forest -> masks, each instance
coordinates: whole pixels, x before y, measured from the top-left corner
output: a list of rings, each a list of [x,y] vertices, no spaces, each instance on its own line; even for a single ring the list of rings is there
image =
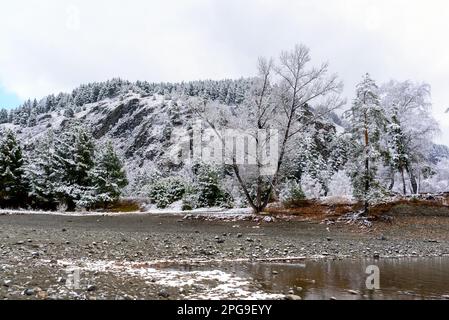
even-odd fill
[[[354,97],[350,102],[342,97],[343,83],[336,74],[331,73],[329,64],[312,65],[310,51],[305,45],[298,45],[289,51],[283,51],[277,59],[259,58],[257,77],[217,81],[209,80],[180,83],[151,83],[144,81],[131,82],[120,79],[83,85],[70,92],[27,101],[17,109],[0,109],[0,206],[4,208],[28,208],[65,211],[104,208],[124,197],[137,196],[146,198],[159,209],[175,204],[183,210],[208,207],[251,207],[254,212],[263,212],[271,202],[279,202],[286,206],[294,206],[304,199],[328,197],[348,197],[364,204],[364,214],[372,206],[398,197],[449,191],[449,148],[433,143],[440,130],[431,112],[431,87],[425,83],[392,80],[379,85],[367,72],[354,89]],[[220,130],[228,128],[270,132],[274,130],[279,133],[278,154],[273,175],[261,174],[265,165],[260,151],[266,144],[255,136],[256,146],[255,165],[237,162],[235,153],[231,153],[226,164],[208,164],[200,160],[179,165],[170,162],[167,156],[175,129],[184,128],[191,134],[193,122],[200,120],[220,138]]]

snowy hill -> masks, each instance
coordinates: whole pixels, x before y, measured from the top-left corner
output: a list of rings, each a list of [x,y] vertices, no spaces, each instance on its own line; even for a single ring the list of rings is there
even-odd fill
[[[32,148],[34,142],[42,138],[49,129],[58,132],[63,131],[69,120],[77,119],[91,129],[94,137],[101,143],[108,140],[112,141],[117,152],[125,161],[126,168],[132,182],[134,173],[154,167],[160,162],[170,143],[170,136],[174,127],[183,126],[187,127],[191,121],[192,115],[183,101],[166,100],[162,95],[143,97],[139,94],[131,92],[127,94],[84,105],[79,111],[68,117],[60,111],[53,111],[37,116],[35,126],[24,126],[17,124],[6,123],[0,125],[2,129],[9,128],[16,132],[27,150]]]
[[[20,107],[9,112],[0,109],[0,133],[8,128],[16,132],[25,149],[33,149],[34,143],[44,137],[48,131],[63,132],[72,120],[78,120],[90,129],[95,139],[100,143],[111,141],[115,149],[124,161],[130,183],[125,193],[136,195],[135,191],[144,185],[148,176],[155,172],[166,173],[167,177],[180,169],[179,165],[172,162],[168,155],[172,150],[173,141],[170,141],[173,132],[178,129],[191,130],[193,124],[198,118],[189,104],[191,97],[202,97],[219,104],[231,107],[242,102],[246,93],[253,83],[253,79],[213,81],[209,80],[175,84],[165,83],[158,84],[143,82],[132,83],[118,79],[114,79],[106,82],[83,85],[68,94],[50,95],[39,101],[27,101]],[[346,125],[336,113],[331,113],[326,121],[330,124],[323,137],[329,136],[328,130],[343,134]],[[444,146],[434,145],[428,159],[434,164],[444,158],[449,158],[449,149]]]

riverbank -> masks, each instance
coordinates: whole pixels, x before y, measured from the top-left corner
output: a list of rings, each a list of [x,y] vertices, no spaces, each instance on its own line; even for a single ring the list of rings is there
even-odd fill
[[[141,299],[204,298],[212,288],[218,288],[213,296],[218,298],[227,297],[280,298],[289,292],[265,292],[255,283],[236,277],[222,270],[210,270],[203,273],[186,275],[170,269],[170,264],[182,261],[186,264],[194,262],[215,263],[222,261],[271,261],[286,262],[293,259],[297,262],[302,259],[326,259],[424,257],[440,257],[449,255],[449,217],[395,217],[394,222],[378,222],[368,230],[363,230],[356,226],[342,223],[331,224],[303,221],[282,221],[271,222],[248,220],[219,220],[211,221],[171,215],[131,214],[75,216],[37,214],[23,215],[0,215],[0,218],[0,294],[1,299],[37,299],[109,299],[124,298]],[[81,288],[73,290],[66,288],[67,270],[81,267]],[[181,286],[172,284],[185,283]]]

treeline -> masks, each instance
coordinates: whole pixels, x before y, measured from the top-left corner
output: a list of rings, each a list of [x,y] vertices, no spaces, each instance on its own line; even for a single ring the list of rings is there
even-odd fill
[[[169,98],[173,95],[200,96],[210,100],[216,100],[223,104],[232,105],[241,103],[253,80],[251,79],[229,80],[214,81],[210,80],[175,83],[150,83],[146,81],[138,81],[133,83],[122,79],[114,79],[104,82],[98,82],[82,85],[71,92],[73,93],[60,93],[57,95],[49,95],[39,101],[35,99],[33,100],[28,100],[19,107],[11,110],[9,112],[5,109],[0,109],[0,124],[5,123],[12,123],[18,125],[32,127],[36,124],[36,119],[39,115],[54,111],[61,111],[68,115],[81,111],[84,105],[101,101],[108,98],[112,98],[132,92],[145,96],[157,94],[163,95]]]
[[[128,184],[124,168],[111,143],[100,146],[96,145],[89,131],[78,123],[73,123],[63,132],[57,135],[51,131],[34,145],[34,150],[25,153],[14,132],[6,130],[0,140],[0,208],[28,208],[50,210],[60,210],[91,209],[106,206],[116,201],[119,197],[123,188]]]

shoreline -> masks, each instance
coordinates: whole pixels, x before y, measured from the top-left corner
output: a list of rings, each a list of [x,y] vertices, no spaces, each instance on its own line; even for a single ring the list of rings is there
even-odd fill
[[[113,299],[127,297],[134,299],[152,299],[183,298],[182,294],[164,283],[167,279],[158,278],[155,273],[145,274],[144,270],[155,269],[169,279],[174,276],[179,277],[190,283],[182,273],[173,273],[170,266],[183,264],[209,266],[225,263],[277,263],[299,263],[313,259],[331,260],[360,259],[387,259],[449,257],[449,217],[397,217],[393,223],[376,222],[370,230],[362,230],[358,226],[341,223],[332,225],[311,221],[289,221],[279,220],[273,223],[249,221],[179,219],[179,216],[142,214],[123,214],[107,216],[90,215],[84,216],[49,215],[43,214],[15,215],[0,215],[0,277],[9,283],[0,287],[0,298],[35,299],[62,299],[66,298],[87,299]],[[194,274],[206,283],[225,283],[232,280],[240,284],[230,291],[240,294],[240,286],[252,288],[245,293],[248,297],[259,297],[261,293],[252,283],[247,284],[227,273],[199,272]],[[71,291],[64,287],[64,280],[67,266],[60,265],[64,261],[70,261],[75,265],[85,263],[96,268],[83,270],[85,280],[83,289]],[[113,265],[129,264],[139,266],[138,270],[127,271],[125,276],[121,267],[115,272],[106,272],[102,265],[107,262]],[[198,297],[205,292],[193,286],[185,297]],[[27,295],[24,290],[38,288],[33,294]],[[161,290],[170,290],[168,296]],[[156,282],[147,280],[147,276]],[[95,290],[88,286],[95,285]]]

